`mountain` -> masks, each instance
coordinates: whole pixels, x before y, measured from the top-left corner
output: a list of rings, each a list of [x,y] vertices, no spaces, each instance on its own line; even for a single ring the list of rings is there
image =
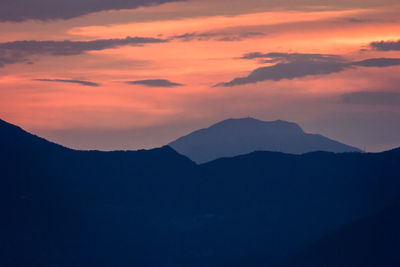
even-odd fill
[[[308,248],[284,263],[279,267],[290,267],[294,266],[301,267],[318,267],[322,266],[329,267],[344,266],[361,267],[372,267],[377,266],[394,267],[399,266],[400,260],[400,200],[399,198],[380,212],[372,216],[367,217],[348,224],[337,229],[328,234]]]
[[[32,135],[13,125],[0,120],[0,210],[2,219],[0,225],[0,266],[251,266],[273,266],[293,257],[339,227],[377,213],[400,196],[400,149],[379,153],[344,153],[314,152],[300,155],[261,151],[230,158],[219,159],[199,166],[167,146],[151,150],[105,152],[71,150]]]
[[[197,163],[204,163],[218,158],[227,157],[231,157],[256,151],[273,151],[296,154],[301,154],[314,151],[345,152],[362,152],[358,148],[352,147],[327,138],[321,135],[305,133],[297,124],[280,120],[268,122],[250,118],[244,118],[240,119],[228,119],[211,126],[209,128],[197,130],[170,143],[169,145],[181,154],[185,155]]]

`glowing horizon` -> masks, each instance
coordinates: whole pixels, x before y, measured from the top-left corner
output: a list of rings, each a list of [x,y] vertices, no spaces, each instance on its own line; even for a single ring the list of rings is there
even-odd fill
[[[0,39],[0,118],[4,119],[62,144],[76,148],[129,149],[147,148],[162,145],[183,134],[226,118],[250,116],[265,120],[280,119],[297,122],[310,132],[317,132],[373,152],[400,145],[400,138],[395,133],[400,130],[400,65],[396,60],[400,58],[400,19],[398,15],[400,8],[395,1],[333,1],[329,4],[310,6],[310,1],[294,1],[293,5],[277,6],[264,1],[234,2],[230,5],[208,1],[192,0],[140,7],[136,9],[106,10],[65,19],[6,21],[0,17],[0,26],[4,32]],[[110,133],[86,143],[99,130]],[[389,93],[399,94],[399,102],[387,100]],[[263,72],[255,80],[250,74],[261,67]],[[324,71],[312,69],[315,62],[322,64]],[[356,92],[380,93],[372,98]],[[256,52],[263,56],[244,58],[246,54]],[[337,59],[325,59],[326,55],[334,55]],[[384,45],[372,45],[382,40]],[[271,58],[270,53],[282,54]],[[240,83],[231,82],[243,77]]]

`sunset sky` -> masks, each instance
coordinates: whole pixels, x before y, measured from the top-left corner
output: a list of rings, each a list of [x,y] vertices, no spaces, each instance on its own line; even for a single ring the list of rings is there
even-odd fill
[[[307,132],[318,133],[368,151],[380,151],[400,146],[400,2],[396,0],[331,0],[319,1],[297,0],[286,1],[264,0],[190,0],[184,1],[162,0],[69,0],[2,0],[0,6],[0,118],[48,139],[72,148],[105,150],[150,148],[164,145],[180,136],[227,118],[252,117],[264,120],[286,120],[296,122]]]

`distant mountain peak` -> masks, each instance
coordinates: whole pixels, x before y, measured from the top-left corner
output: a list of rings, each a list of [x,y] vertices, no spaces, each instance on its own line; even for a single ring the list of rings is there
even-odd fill
[[[279,119],[274,121],[264,121],[250,117],[243,117],[241,118],[230,118],[219,122],[213,125],[215,125],[229,123],[236,123],[234,124],[247,123],[261,124],[270,123],[275,123],[280,124],[278,123],[287,124],[294,124],[296,123],[289,122],[282,120]]]
[[[252,130],[258,131],[262,130],[263,131],[268,131],[271,133],[275,132],[280,134],[295,133],[302,133],[303,131],[299,125],[295,123],[281,120],[269,121],[264,121],[260,120],[250,117],[244,118],[231,118],[217,123],[206,129],[214,129],[219,128],[225,130],[230,130],[234,129],[236,131],[254,131]]]
[[[172,142],[169,145],[180,153],[187,156],[198,163],[202,163],[223,157],[230,157],[250,153],[256,151],[274,151],[287,153],[300,154],[315,151],[344,152],[361,151],[357,148],[346,145],[319,135],[309,134],[305,133],[299,125],[295,123],[282,120],[268,121],[264,121],[249,117],[244,118],[230,118],[217,123],[206,128],[195,131]]]

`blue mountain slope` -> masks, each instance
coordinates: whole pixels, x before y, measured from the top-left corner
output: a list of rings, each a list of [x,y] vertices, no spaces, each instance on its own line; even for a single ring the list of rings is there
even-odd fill
[[[248,266],[271,266],[299,253],[330,232],[340,226],[376,213],[400,195],[400,149],[377,154],[316,152],[300,155],[271,152],[256,152],[231,158],[219,159],[199,166],[169,147],[145,151],[107,152],[70,150],[36,137],[12,125],[2,122],[0,128],[0,210],[1,214],[0,235],[0,266]]]
[[[223,157],[231,157],[256,151],[275,151],[287,153],[300,154],[315,151],[344,152],[361,152],[358,148],[352,147],[327,138],[320,135],[305,133],[297,124],[280,120],[269,122],[262,121],[251,118],[246,118],[242,119],[230,119],[220,122],[205,129],[199,130],[173,141],[169,145],[180,153],[187,156],[197,163],[202,163]]]

